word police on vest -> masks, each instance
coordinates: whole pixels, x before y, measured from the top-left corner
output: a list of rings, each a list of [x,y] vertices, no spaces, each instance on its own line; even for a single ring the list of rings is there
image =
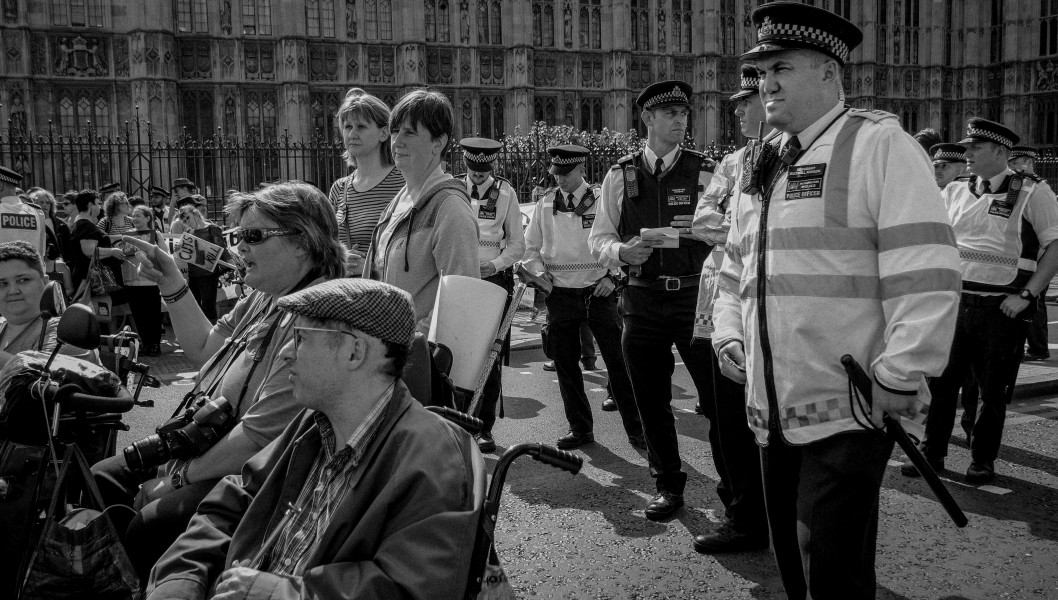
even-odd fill
[[[660,228],[641,228],[640,235],[642,239],[650,241],[661,242],[655,246],[655,248],[679,248],[679,234],[676,228],[670,227],[662,227]]]
[[[16,229],[35,230],[37,226],[36,216],[32,215],[10,214],[4,214],[0,216],[0,228],[9,229]]]

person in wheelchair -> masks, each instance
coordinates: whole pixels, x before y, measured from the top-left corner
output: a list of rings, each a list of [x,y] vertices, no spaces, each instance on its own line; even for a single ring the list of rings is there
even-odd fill
[[[275,303],[280,296],[344,275],[345,252],[337,240],[337,221],[327,198],[314,187],[297,180],[266,185],[252,192],[232,194],[226,207],[229,222],[236,224],[237,250],[246,266],[245,283],[254,290],[213,326],[189,292],[189,286],[172,256],[156,245],[127,235],[122,241],[138,249],[140,274],[157,282],[172,319],[175,335],[186,356],[201,366],[192,391],[185,397],[184,410],[162,425],[155,434],[132,444],[124,452],[93,465],[92,470],[105,504],[132,506],[136,513],[127,527],[115,523],[125,534],[124,543],[143,581],[159,556],[186,527],[198,504],[222,477],[238,473],[246,461],[276,438],[302,409],[294,402],[289,373],[293,318],[284,318]],[[193,422],[187,416],[189,412],[197,416]]]
[[[41,316],[40,301],[48,282],[41,255],[27,242],[18,240],[0,243],[0,367],[5,366],[17,353],[28,350],[51,352],[56,346],[57,319],[49,319],[46,326]],[[94,350],[86,350],[67,345],[60,348],[60,353],[99,364],[98,356]],[[44,328],[43,343],[41,333]]]
[[[472,436],[418,404],[400,379],[417,323],[410,294],[383,282],[350,278],[325,282],[279,299],[278,306],[294,316],[294,362],[290,372],[296,403],[307,408],[275,441],[247,462],[239,476],[226,476],[200,504],[186,531],[169,548],[151,571],[147,600],[206,598],[462,598],[467,579],[481,507],[479,489],[485,484],[473,465],[482,461]]]

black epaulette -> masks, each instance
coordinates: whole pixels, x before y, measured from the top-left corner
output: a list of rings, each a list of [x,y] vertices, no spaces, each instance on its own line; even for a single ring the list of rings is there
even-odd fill
[[[956,176],[953,180],[954,181],[971,181],[975,178],[974,177],[973,175],[965,174],[964,174]]]
[[[503,177],[494,174],[491,176],[495,179],[500,182],[504,182],[511,186],[513,189],[513,184],[507,179]]]
[[[1025,173],[1021,173],[1024,177],[1038,183],[1045,180],[1038,175],[1033,173]]]
[[[31,207],[43,213],[44,213],[44,209],[42,207],[35,203],[31,201],[26,200],[22,200],[23,204],[27,206]]]

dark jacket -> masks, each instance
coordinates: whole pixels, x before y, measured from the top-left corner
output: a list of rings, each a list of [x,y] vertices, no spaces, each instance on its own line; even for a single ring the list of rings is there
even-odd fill
[[[480,510],[474,506],[473,452],[478,452],[470,435],[423,408],[398,381],[381,428],[363,455],[362,467],[356,471],[302,577],[290,577],[268,597],[282,598],[297,590],[305,597],[336,599],[387,598],[458,599],[463,596]],[[174,543],[153,568],[148,589],[149,598],[203,599],[212,589],[218,576],[236,560],[251,559],[281,517],[287,502],[295,502],[321,448],[321,438],[311,411],[305,410],[280,437],[247,462],[240,478],[229,475],[200,504],[187,530]]]

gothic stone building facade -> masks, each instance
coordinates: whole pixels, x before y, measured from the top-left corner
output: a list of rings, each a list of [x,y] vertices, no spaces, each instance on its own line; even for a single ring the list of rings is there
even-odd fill
[[[454,105],[457,135],[501,136],[540,120],[592,130],[607,128],[624,131],[639,126],[634,100],[640,88],[657,79],[678,77],[694,84],[693,136],[698,144],[740,140],[727,97],[736,87],[740,54],[755,38],[748,15],[760,0],[134,0],[0,0],[0,128],[41,132],[52,127],[67,132],[90,126],[110,132],[137,118],[149,121],[157,137],[190,135],[309,139],[315,134],[335,137],[333,115],[347,88],[359,85],[392,103],[408,90],[426,84],[447,93]],[[1058,0],[805,0],[848,17],[864,30],[864,44],[854,52],[844,78],[849,103],[896,112],[908,131],[933,126],[948,139],[956,138],[966,117],[982,116],[1003,121],[1022,133],[1027,143],[1058,144]]]

